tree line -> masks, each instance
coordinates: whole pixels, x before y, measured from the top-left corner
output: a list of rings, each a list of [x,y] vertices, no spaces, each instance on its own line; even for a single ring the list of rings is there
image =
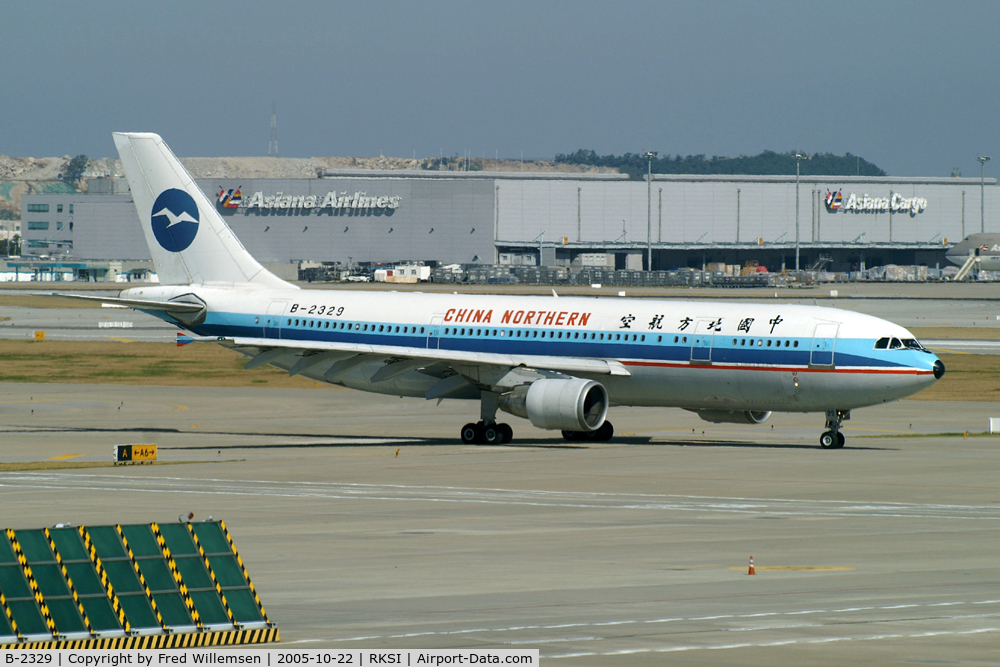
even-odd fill
[[[796,171],[795,152],[779,153],[772,151],[765,151],[755,156],[728,157],[697,155],[667,155],[652,159],[651,167],[653,174],[742,175],[794,175]],[[848,176],[887,176],[886,172],[863,158],[847,153],[842,156],[826,153],[816,153],[801,161],[801,175]],[[600,156],[593,150],[580,149],[572,153],[555,155],[556,162],[614,168],[634,179],[643,179],[648,167],[647,158],[641,153],[627,153],[621,156],[610,155]]]

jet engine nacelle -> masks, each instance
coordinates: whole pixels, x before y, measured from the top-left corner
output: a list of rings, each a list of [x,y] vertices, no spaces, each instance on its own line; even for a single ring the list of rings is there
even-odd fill
[[[500,409],[511,414],[528,419],[538,428],[556,430],[591,432],[601,427],[606,418],[609,402],[607,390],[597,381],[577,378],[564,379],[540,379],[526,386],[522,385],[501,396],[499,404]]]
[[[740,411],[718,410],[696,410],[698,416],[703,420],[714,423],[722,423],[759,424],[767,420],[771,416],[771,411]]]

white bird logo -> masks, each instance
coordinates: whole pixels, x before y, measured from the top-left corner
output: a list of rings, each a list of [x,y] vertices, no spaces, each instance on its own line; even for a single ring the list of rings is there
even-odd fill
[[[153,214],[153,217],[164,215],[168,218],[169,222],[166,228],[167,229],[182,222],[188,222],[197,223],[199,222],[184,210],[179,216],[166,207],[165,207],[158,212]]]

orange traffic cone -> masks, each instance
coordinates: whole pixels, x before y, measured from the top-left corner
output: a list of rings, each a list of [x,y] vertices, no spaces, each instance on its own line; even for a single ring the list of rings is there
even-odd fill
[[[755,570],[752,556],[750,556],[749,565],[748,575],[755,575]]]

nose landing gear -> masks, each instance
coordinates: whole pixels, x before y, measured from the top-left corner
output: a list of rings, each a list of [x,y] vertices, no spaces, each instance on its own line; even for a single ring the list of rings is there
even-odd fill
[[[826,426],[827,430],[820,436],[820,446],[825,449],[838,449],[844,447],[846,440],[844,435],[840,431],[842,421],[850,419],[850,411],[834,410],[830,410],[826,412]]]

